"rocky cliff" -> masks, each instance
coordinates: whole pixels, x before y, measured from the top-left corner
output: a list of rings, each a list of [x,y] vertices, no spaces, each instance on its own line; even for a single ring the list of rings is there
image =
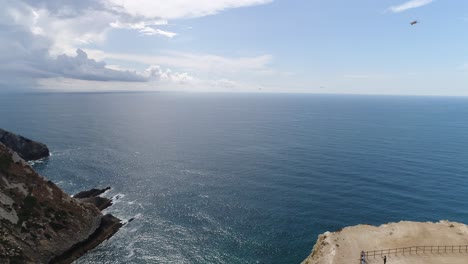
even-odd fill
[[[0,128],[0,142],[3,143],[7,147],[18,153],[20,157],[27,161],[36,160],[50,156],[49,150],[46,145],[15,134],[7,131]]]
[[[70,263],[88,250],[96,246],[116,232],[121,225],[119,220],[109,215],[104,217],[96,205],[108,206],[110,202],[97,198],[95,194],[86,195],[81,199],[73,198],[64,192],[52,182],[37,174],[29,164],[17,153],[0,143],[0,263]]]

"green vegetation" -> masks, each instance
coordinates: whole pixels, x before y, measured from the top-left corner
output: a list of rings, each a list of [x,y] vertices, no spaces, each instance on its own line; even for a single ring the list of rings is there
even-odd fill
[[[0,172],[6,173],[7,171],[10,167],[13,162],[13,161],[10,156],[5,155],[1,155],[0,158]]]
[[[66,220],[65,219],[69,216],[68,212],[63,210],[60,210],[55,213],[55,220],[60,221]]]
[[[31,209],[37,205],[37,198],[33,197],[35,196],[28,195],[23,201],[23,207],[26,208]]]
[[[51,222],[50,225],[53,229],[56,233],[57,232],[65,228],[65,226],[59,223],[53,222]]]
[[[23,256],[19,255],[18,256],[14,256],[10,257],[10,264],[21,264],[25,263],[25,260]]]
[[[54,215],[55,211],[52,207],[47,207],[45,211],[46,216],[49,216],[50,217]]]
[[[21,208],[18,214],[19,221],[18,222],[18,226],[21,226],[23,222],[27,221],[33,214],[34,212],[34,210],[38,203],[36,198],[30,195],[29,195],[23,200]]]
[[[9,246],[10,243],[6,240],[4,238],[0,237],[0,245],[7,246]]]

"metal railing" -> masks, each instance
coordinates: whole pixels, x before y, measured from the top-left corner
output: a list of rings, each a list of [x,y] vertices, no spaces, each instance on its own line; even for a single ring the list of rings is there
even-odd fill
[[[416,246],[410,247],[389,249],[381,250],[369,251],[365,251],[366,258],[370,258],[370,257],[374,258],[378,256],[379,257],[388,256],[401,256],[419,254],[435,254],[458,253],[468,253],[468,245],[458,245],[454,246]]]

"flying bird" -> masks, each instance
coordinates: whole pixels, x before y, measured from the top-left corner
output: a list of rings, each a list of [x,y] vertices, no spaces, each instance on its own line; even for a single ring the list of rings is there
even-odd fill
[[[409,24],[411,24],[411,26],[417,25],[415,24],[420,23],[416,20],[414,21],[413,21]]]

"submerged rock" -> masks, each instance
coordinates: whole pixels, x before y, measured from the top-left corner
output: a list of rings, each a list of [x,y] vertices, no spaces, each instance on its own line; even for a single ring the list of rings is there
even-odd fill
[[[45,144],[37,142],[16,134],[7,131],[0,128],[0,142],[20,155],[23,159],[27,161],[36,160],[47,157],[50,155],[48,147]]]

